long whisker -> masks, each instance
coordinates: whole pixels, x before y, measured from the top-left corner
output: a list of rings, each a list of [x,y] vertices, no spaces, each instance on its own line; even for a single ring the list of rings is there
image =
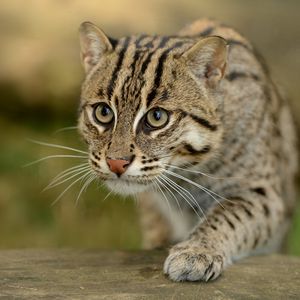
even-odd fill
[[[202,186],[201,185],[202,188],[201,189],[203,190],[213,198],[224,210],[225,208],[222,204],[218,199],[213,196],[215,195],[212,195],[211,191],[208,189]]]
[[[75,201],[75,206],[79,205],[78,204],[78,201],[81,195],[88,187],[96,178],[96,175],[92,173],[86,180],[79,193],[78,194],[78,195]]]
[[[170,216],[172,211],[172,210],[168,199],[165,194],[161,188],[159,184],[159,180],[157,183],[157,178],[155,178],[154,184],[155,184],[163,196],[166,201],[166,202],[168,206]]]
[[[222,199],[228,200],[227,199],[219,195],[212,191],[201,185],[203,190],[215,200],[224,210],[226,210],[222,203],[212,194],[216,194],[216,196]]]
[[[51,155],[44,157],[40,159],[34,161],[24,165],[23,167],[27,167],[38,163],[52,158],[78,158],[83,159],[83,158],[87,159],[89,157],[87,156],[71,155]]]
[[[160,175],[157,179],[158,181],[162,180],[164,182],[160,182],[169,192],[172,195],[176,202],[180,212],[183,217],[183,212],[179,202],[176,196],[172,191],[172,190],[169,189],[169,187],[172,188],[172,186],[161,176]]]
[[[207,221],[207,219],[203,210],[200,205],[191,193],[187,190],[178,184],[168,177],[162,174],[165,178],[173,187],[180,195],[189,205],[195,213],[199,218],[200,219],[202,219],[195,207],[190,203],[189,198],[193,204],[197,207],[202,214],[205,220]]]
[[[66,146],[55,144],[43,142],[30,139],[28,139],[30,142],[41,145],[50,147],[63,149],[72,151],[85,154],[88,154],[88,152],[73,148]]]
[[[210,194],[213,194],[218,197],[229,202],[231,202],[230,200],[210,190],[195,182],[179,174],[173,172],[169,170],[165,170],[165,172],[173,176],[183,180],[195,186],[204,191],[211,196],[213,196]]]
[[[133,199],[136,207],[137,205],[138,207],[138,201],[137,194],[133,194]]]
[[[158,192],[156,188],[155,181],[154,183],[155,178],[150,180],[151,182],[151,183],[150,187],[153,192],[156,193]]]
[[[48,185],[46,188],[59,180],[70,174],[74,171],[78,170],[84,167],[89,165],[88,161],[87,163],[83,163],[69,168],[63,171],[56,175]]]
[[[105,183],[104,182],[101,182],[101,183],[99,181],[97,181],[97,190],[99,190]],[[99,184],[100,183],[100,184]]]
[[[113,191],[111,189],[111,192],[110,190],[102,201],[103,202],[111,195]]]
[[[90,167],[88,165],[87,167],[83,167],[83,169],[73,171],[71,172],[75,172],[77,173],[73,174],[74,175],[68,174],[68,175],[72,175],[60,181],[59,180],[57,181],[59,182],[53,183],[47,186],[44,190],[47,190],[55,187],[64,183],[65,182],[66,182],[79,175],[89,170]]]
[[[85,177],[89,175],[92,171],[91,170],[87,172],[83,175],[72,182],[58,197],[53,201],[51,205],[53,206],[54,205],[60,200],[67,191],[79,181],[83,179]]]
[[[230,179],[240,179],[243,177],[217,177],[200,171],[196,170],[192,170],[180,167],[174,165],[162,163],[166,166],[171,167],[173,167],[171,168],[182,170],[188,172],[202,175],[212,179],[217,179],[221,180]]]
[[[200,205],[195,198],[188,190],[184,188],[180,185],[167,176],[162,174],[167,181],[178,189],[182,191],[184,194],[185,195],[189,197],[189,198],[197,207],[202,213],[204,216],[204,213]]]
[[[71,126],[67,127],[61,128],[57,130],[52,134],[57,134],[57,133],[70,130],[74,130],[78,128],[77,126]]]

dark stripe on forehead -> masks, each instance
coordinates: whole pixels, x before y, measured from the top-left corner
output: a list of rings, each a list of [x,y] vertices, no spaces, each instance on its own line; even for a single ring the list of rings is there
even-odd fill
[[[107,90],[107,94],[110,100],[111,96],[112,98],[114,86],[119,72],[121,68],[124,58],[125,54],[127,50],[130,39],[130,37],[126,37],[124,41],[124,44],[119,54],[118,60],[111,77]]]
[[[157,66],[155,71],[155,75],[154,84],[152,89],[150,93],[148,94],[147,99],[147,106],[149,106],[155,97],[157,93],[157,89],[158,89],[161,83],[161,76],[162,78],[164,64],[168,56],[169,52],[170,52],[174,49],[180,47],[183,43],[184,42],[181,41],[177,42],[172,46],[164,51],[159,58]]]
[[[136,49],[135,53],[134,54],[133,61],[130,67],[131,68],[132,68],[131,76],[128,76],[130,77],[126,79],[124,83],[122,95],[124,94],[124,90],[128,87],[125,86],[129,83],[128,82],[133,75],[135,71],[135,66],[139,57],[140,52],[136,50],[140,48],[143,46],[141,44],[148,36],[145,34],[142,35],[137,37],[133,42],[135,45]],[[117,104],[117,99],[116,98],[116,105],[118,108],[119,100]],[[110,97],[111,97],[113,93],[112,91]],[[127,45],[127,47],[129,43],[128,41]],[[124,55],[125,57],[125,52]],[[120,67],[121,69],[121,64]],[[126,52],[126,49],[125,50]],[[121,56],[121,53],[120,54]]]
[[[153,54],[159,49],[164,47],[170,39],[172,37],[168,36],[163,36],[165,37],[161,37],[157,46],[149,53],[148,54],[146,58],[142,64],[139,74],[140,78],[143,76],[148,66],[151,61]],[[145,80],[142,80],[141,86],[133,96],[136,99],[141,92],[145,84]],[[151,44],[151,48],[158,37],[156,36],[152,37],[148,37],[152,39],[147,43],[148,44],[146,46]],[[138,110],[141,104],[141,102],[140,101],[136,108],[136,112]]]
[[[141,74],[144,74],[146,69],[147,69],[147,67],[149,64],[154,53],[154,51],[152,51],[147,57],[143,63],[141,69]]]
[[[148,36],[144,34],[140,36],[134,41],[136,48],[140,48],[141,46],[141,42]]]
[[[179,111],[185,116],[188,116],[192,118],[195,122],[199,123],[201,126],[205,127],[210,130],[212,131],[216,131],[217,130],[217,126],[216,124],[212,124],[207,120],[203,118],[190,113],[186,112],[182,110]]]
[[[166,46],[166,45],[172,37],[170,36],[164,36],[160,38],[162,39],[161,40],[157,48],[160,49],[158,48],[162,48]]]
[[[154,53],[159,49],[164,47],[168,41],[169,41],[170,37],[162,37],[157,47],[151,52],[149,54],[143,63],[141,69],[141,74],[144,74],[149,64]],[[156,37],[154,37],[153,40],[154,41]]]
[[[134,53],[133,60],[129,68],[130,70],[131,68],[131,72],[124,81],[122,88],[121,96],[124,104],[128,98],[130,90],[130,87],[132,79],[134,76],[136,68],[136,66],[138,63],[140,55],[140,51],[139,51],[136,49]]]
[[[136,50],[134,54],[133,61],[130,67],[131,68],[132,68],[131,78],[133,75],[134,75],[137,62],[140,55],[139,51]]]

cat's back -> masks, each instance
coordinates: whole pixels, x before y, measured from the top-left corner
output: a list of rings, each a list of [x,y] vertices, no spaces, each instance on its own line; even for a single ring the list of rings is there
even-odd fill
[[[270,172],[275,189],[283,196],[289,209],[293,209],[295,199],[294,180],[298,165],[298,157],[296,143],[296,129],[291,114],[288,102],[285,97],[274,83],[268,67],[265,61],[248,40],[236,30],[230,27],[209,19],[200,19],[182,29],[177,35],[198,39],[198,37],[219,36],[225,39],[229,45],[227,70],[221,86],[224,105],[224,112],[223,121],[225,125],[224,156],[223,164],[236,164],[235,160],[242,159],[245,166],[249,165],[249,170],[254,171],[258,174]],[[256,161],[256,167],[252,163]],[[264,163],[259,161],[265,159]],[[263,153],[262,157],[259,153]]]

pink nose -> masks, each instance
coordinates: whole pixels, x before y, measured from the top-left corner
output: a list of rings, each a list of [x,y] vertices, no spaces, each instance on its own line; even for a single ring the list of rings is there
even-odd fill
[[[120,177],[126,170],[130,164],[131,162],[130,160],[122,159],[113,159],[107,158],[106,160],[109,167],[112,172],[116,174]]]

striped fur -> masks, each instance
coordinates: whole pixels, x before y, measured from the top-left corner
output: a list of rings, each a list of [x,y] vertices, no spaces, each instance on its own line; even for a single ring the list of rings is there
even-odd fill
[[[148,248],[161,246],[167,242],[179,242],[171,249],[163,270],[172,280],[179,281],[211,280],[217,278],[226,266],[236,259],[261,251],[272,251],[279,248],[286,233],[295,203],[293,180],[297,169],[297,160],[295,130],[286,100],[279,93],[262,58],[248,41],[232,28],[204,18],[188,26],[175,36],[156,36],[142,35],[125,37],[118,40],[111,39],[89,22],[81,26],[82,59],[86,72],[86,79],[82,87],[79,122],[80,131],[89,147],[91,167],[112,190],[121,194],[137,194],[140,199],[142,224],[145,232],[145,244]],[[169,119],[165,126],[156,130],[146,125],[146,113],[157,106],[169,112]],[[104,127],[93,119],[93,107],[100,102],[108,103],[114,114],[114,123]],[[106,162],[107,157],[119,158],[132,157],[132,163],[120,178],[110,171]]]

